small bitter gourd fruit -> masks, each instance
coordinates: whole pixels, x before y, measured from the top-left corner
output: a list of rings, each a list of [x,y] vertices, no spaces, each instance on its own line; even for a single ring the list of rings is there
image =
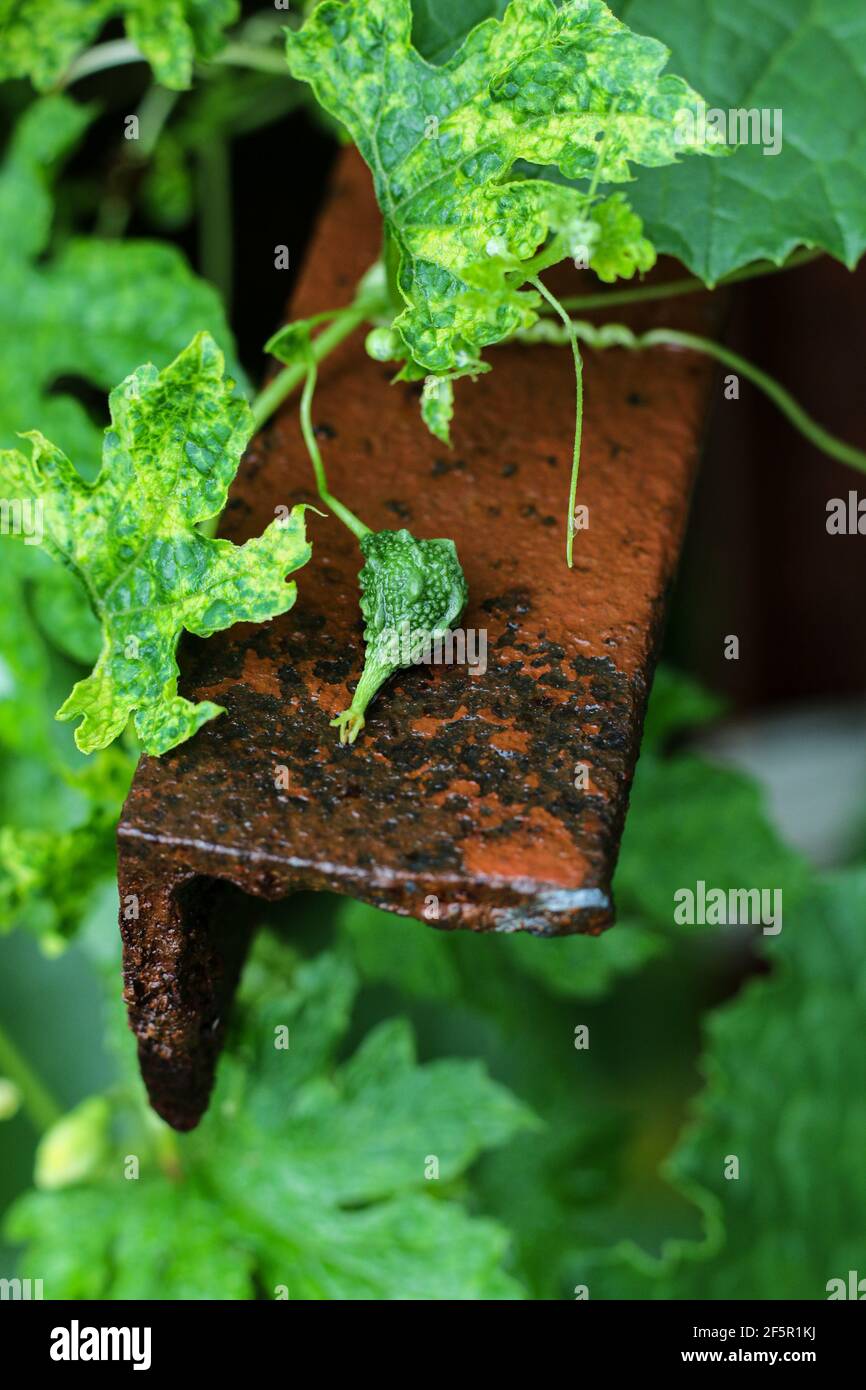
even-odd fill
[[[367,532],[359,541],[365,563],[359,574],[366,654],[363,672],[350,706],[330,722],[340,730],[340,743],[354,743],[365,722],[365,711],[383,685],[397,670],[414,664],[426,644],[442,636],[458,622],[468,600],[468,588],[452,539],[415,539],[407,529]]]

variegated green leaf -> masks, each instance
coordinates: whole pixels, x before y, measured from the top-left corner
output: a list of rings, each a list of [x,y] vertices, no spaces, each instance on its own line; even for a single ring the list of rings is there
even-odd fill
[[[37,432],[30,433],[32,456],[16,451],[0,452],[0,489],[9,497],[30,498],[38,505],[44,548],[81,578],[103,629],[103,648],[92,674],[77,684],[57,715],[62,719],[82,718],[75,740],[84,753],[107,746],[122,733],[132,714],[145,751],[157,755],[190,737],[222,708],[208,701],[195,705],[178,695],[175,652],[182,629],[205,637],[238,621],[261,622],[287,610],[295,600],[295,585],[285,578],[310,558],[301,506],[242,547],[203,536],[196,527],[221,511],[253,425],[250,410],[225,376],[223,355],[208,334],[200,334],[162,373],[150,364],[139,368],[110,394],[111,426],[106,430],[102,470],[95,483],[87,483],[63,453]]]
[[[310,82],[321,104],[345,125],[372,171],[405,309],[395,321],[411,360],[426,371],[444,373],[474,363],[482,349],[529,325],[536,318],[537,295],[520,290],[542,245],[545,265],[580,252],[597,184],[627,181],[632,163],[655,166],[671,163],[683,152],[714,152],[719,146],[694,138],[682,116],[697,109],[698,96],[678,77],[662,74],[669,53],[658,41],[633,34],[600,0],[571,0],[558,7],[549,0],[512,0],[501,21],[491,17],[474,28],[454,55],[440,67],[427,63],[412,45],[410,0],[328,0],[315,9],[301,30],[287,35],[287,58],[292,75]],[[621,266],[646,268],[650,247],[629,227],[627,255],[623,253],[623,209],[619,203],[595,225],[612,224],[616,249],[607,252],[600,236],[592,258],[609,275]],[[567,179],[588,181],[586,190],[521,175],[514,165],[520,160],[557,168]]]
[[[432,434],[443,442],[450,445],[450,424],[454,414],[453,397],[453,384],[451,378],[431,375],[425,382],[422,393],[421,412],[423,421]]]

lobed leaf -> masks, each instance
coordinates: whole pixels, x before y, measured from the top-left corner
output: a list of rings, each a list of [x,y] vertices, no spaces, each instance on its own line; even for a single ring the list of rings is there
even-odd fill
[[[866,247],[866,8],[846,0],[739,0],[736,5],[720,0],[614,0],[613,7],[624,20],[657,34],[673,51],[676,64],[704,91],[708,107],[724,111],[780,113],[782,145],[778,153],[765,155],[761,143],[743,143],[731,161],[702,161],[686,170],[658,169],[642,174],[632,198],[658,250],[676,255],[710,285],[747,264],[766,259],[781,265],[798,246],[823,248],[853,269]]]
[[[357,981],[346,963],[329,953],[298,967],[285,947],[263,936],[255,947],[230,1054],[225,1057],[213,1105],[199,1132],[169,1143],[167,1172],[160,1171],[160,1147],[143,1134],[134,1147],[141,1156],[141,1182],[125,1182],[120,1155],[130,1148],[129,1130],[104,1167],[78,1186],[24,1195],[11,1210],[7,1231],[25,1244],[23,1272],[39,1267],[48,1297],[139,1298],[270,1298],[356,1300],[465,1300],[521,1297],[521,1288],[503,1269],[509,1238],[501,1225],[468,1214],[455,1185],[481,1153],[504,1143],[532,1123],[528,1111],[476,1063],[448,1059],[419,1066],[408,1026],[397,1019],[383,1023],[339,1066],[333,1059],[348,1027]],[[288,1029],[288,1047],[275,1047],[275,1028]],[[432,1177],[431,1158],[439,1160],[439,1177]]]
[[[570,0],[558,8],[551,0],[512,0],[501,21],[490,17],[473,29],[455,54],[439,67],[430,65],[412,45],[410,0],[328,0],[315,9],[300,31],[287,34],[287,58],[292,75],[311,84],[320,103],[344,124],[370,167],[388,241],[396,248],[398,292],[406,306],[396,320],[412,373],[446,373],[476,364],[480,351],[535,321],[537,294],[521,291],[530,263],[550,237],[545,264],[574,253],[590,211],[596,183],[629,180],[632,163],[659,166],[690,152],[714,152],[718,147],[691,138],[678,119],[696,108],[697,96],[680,77],[661,75],[669,53],[657,40],[640,37],[616,20],[602,0]],[[630,251],[622,257],[623,213],[610,214],[621,251],[599,256],[608,275],[625,259],[634,270],[649,264],[649,247],[629,230]],[[568,179],[591,181],[586,191],[514,171],[519,160],[556,168]]]
[[[82,718],[75,740],[84,753],[106,747],[123,732],[132,714],[145,751],[157,755],[192,736],[202,724],[223,711],[209,700],[195,705],[178,695],[175,652],[182,629],[206,637],[239,621],[262,622],[291,608],[297,590],[285,577],[309,559],[302,507],[296,507],[287,521],[275,520],[264,533],[241,547],[201,535],[196,526],[220,512],[252,428],[251,412],[224,373],[224,357],[210,335],[202,333],[161,373],[152,364],[139,368],[110,394],[111,425],[105,434],[102,470],[94,483],[87,483],[66,456],[37,431],[30,432],[31,457],[16,451],[0,452],[0,482],[9,494],[32,497],[42,510],[45,549],[81,579],[103,629],[103,646],[92,675],[78,682],[58,713],[60,719]]]

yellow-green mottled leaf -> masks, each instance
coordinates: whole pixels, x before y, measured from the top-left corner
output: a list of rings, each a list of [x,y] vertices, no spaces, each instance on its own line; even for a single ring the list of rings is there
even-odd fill
[[[451,379],[447,377],[430,376],[425,382],[422,394],[421,412],[423,421],[432,434],[450,446],[450,424],[453,417],[453,385]]]
[[[635,214],[622,194],[617,193],[597,204],[592,208],[591,221],[597,230],[589,258],[589,266],[603,281],[611,283],[619,278],[628,279],[637,271],[642,273],[652,268],[655,261],[655,252],[651,243],[643,234],[641,219]]]
[[[309,559],[302,506],[241,547],[201,535],[196,526],[220,512],[252,428],[251,412],[224,373],[224,357],[209,334],[201,334],[161,373],[151,364],[139,368],[110,394],[111,424],[105,434],[102,469],[95,483],[87,483],[66,456],[38,432],[30,432],[31,457],[17,451],[0,451],[0,492],[31,500],[38,508],[44,548],[81,578],[103,629],[103,647],[92,674],[77,683],[58,713],[60,719],[82,718],[75,740],[84,753],[107,746],[123,732],[131,715],[145,751],[157,755],[192,736],[201,725],[222,711],[208,700],[195,705],[178,695],[175,651],[182,629],[206,637],[239,621],[262,622],[291,608],[296,588],[285,577]]]
[[[264,350],[274,356],[285,364],[292,365],[309,360],[311,347],[310,320],[302,320],[285,325],[269,339]]]
[[[576,235],[586,222],[597,184],[628,181],[632,164],[665,165],[684,153],[717,151],[718,146],[694,137],[682,115],[696,111],[698,96],[678,76],[662,75],[669,53],[658,41],[636,35],[614,17],[602,0],[572,0],[558,7],[549,0],[512,0],[501,21],[491,17],[475,27],[447,63],[433,67],[412,45],[410,0],[328,0],[315,9],[301,30],[287,35],[287,58],[292,75],[311,84],[321,104],[345,125],[372,171],[388,239],[396,250],[398,289],[406,306],[395,322],[410,358],[425,371],[444,373],[471,365],[482,350],[534,322],[538,300],[534,292],[521,292],[534,256],[545,243],[545,264],[575,253]],[[622,255],[622,216],[616,215],[617,251],[600,258],[608,274],[624,261],[632,269],[647,265],[647,244],[630,230],[630,255]],[[586,190],[523,175],[513,167],[521,160],[555,168],[568,179],[589,182]]]

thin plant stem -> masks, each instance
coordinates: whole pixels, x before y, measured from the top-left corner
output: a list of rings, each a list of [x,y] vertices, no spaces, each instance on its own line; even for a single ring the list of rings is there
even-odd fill
[[[182,93],[154,83],[147,91],[138,108],[139,127],[141,134],[135,156],[140,160],[146,160],[152,156],[166,122],[174,109]]]
[[[567,255],[563,235],[557,235],[531,259],[521,264],[519,268],[519,280],[514,280],[514,287],[533,282],[533,278],[562,261]]]
[[[214,63],[248,68],[261,72],[281,75],[288,79],[290,75],[284,54],[280,49],[236,42],[229,42],[210,60]]]
[[[123,158],[128,168],[146,163],[152,156],[166,122],[182,94],[154,83],[145,94],[136,112],[140,133],[139,141],[123,141]],[[132,212],[132,205],[129,198],[118,192],[108,192],[101,201],[97,215],[96,235],[117,240],[124,235]]]
[[[646,285],[583,296],[564,297],[560,302],[567,311],[584,312],[627,304],[665,299],[707,290],[708,286],[699,277],[687,277],[660,284]],[[823,254],[820,250],[803,248],[796,252],[782,265],[765,262],[746,267],[723,278],[714,289],[793,269],[812,262]]]
[[[638,336],[628,325],[612,323],[598,325],[572,318],[569,330],[565,332],[548,320],[542,320],[516,336],[523,341],[564,343],[572,334],[592,348],[603,350],[612,347],[640,350],[661,346],[692,350],[706,354],[751,382],[771,400],[794,427],[825,454],[862,472],[866,472],[866,452],[836,438],[810,417],[789,392],[774,378],[740,355],[714,341],[695,334],[667,328],[657,328]]]
[[[575,428],[567,524],[566,554],[568,567],[573,569],[574,515],[581,449],[583,412],[583,394],[582,361],[579,351],[575,327],[562,306],[556,298],[538,278],[533,278],[530,282],[560,316],[572,348],[575,372],[576,394]]]
[[[792,425],[820,450],[829,456],[866,473],[866,452],[836,438],[810,417],[789,392],[775,379],[740,355],[711,340],[689,333],[666,329],[647,332],[637,346],[646,347],[661,345],[693,349],[705,353],[749,380],[771,400]]]
[[[95,45],[76,57],[70,65],[59,85],[65,88],[84,78],[106,70],[135,63],[147,63],[148,59],[135,44],[126,39],[117,39]],[[273,47],[234,42],[228,44],[206,64],[200,65],[205,72],[209,66],[218,65],[237,66],[290,78],[285,58],[281,51]]]
[[[20,1092],[25,1110],[36,1129],[43,1133],[60,1119],[63,1112],[35,1072],[5,1032],[0,1027],[0,1072],[14,1082]]]
[[[370,529],[330,492],[323,462],[311,418],[311,410],[317,377],[317,366],[311,352],[306,363],[306,377],[300,404],[300,420],[302,434],[313,466],[319,495],[322,500],[359,540],[369,533]]]
[[[135,44],[128,40],[119,39],[109,41],[93,46],[77,56],[71,63],[60,84],[63,87],[67,87],[83,78],[105,70],[129,64],[148,61]]]
[[[255,428],[259,430],[280,405],[306,378],[308,371],[307,362],[297,362],[284,368],[255,398],[252,404],[252,411]],[[316,364],[326,357],[365,320],[370,311],[369,306],[360,301],[356,301],[335,314],[331,323],[312,341],[311,350],[313,360]]]

